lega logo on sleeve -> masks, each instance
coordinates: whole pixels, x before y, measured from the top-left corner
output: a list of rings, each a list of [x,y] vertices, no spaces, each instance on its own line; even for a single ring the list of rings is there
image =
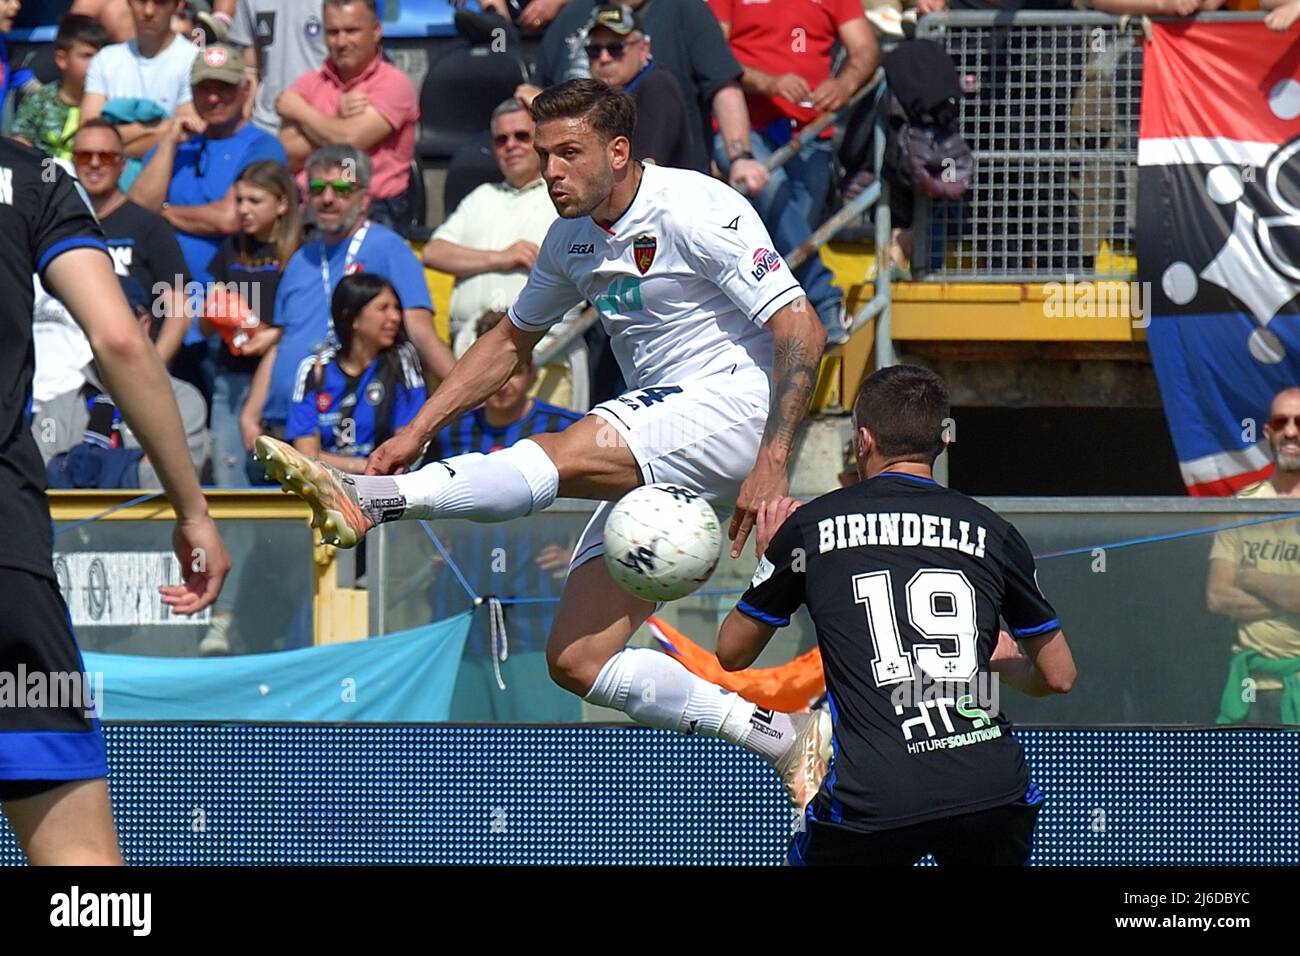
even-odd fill
[[[751,273],[755,281],[762,280],[767,274],[777,271],[781,268],[781,258],[773,251],[766,248],[759,248],[752,253],[753,269]]]

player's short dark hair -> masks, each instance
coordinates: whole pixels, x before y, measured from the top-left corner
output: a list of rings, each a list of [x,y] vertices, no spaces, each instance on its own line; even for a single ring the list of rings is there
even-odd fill
[[[556,119],[584,118],[605,145],[618,136],[631,139],[636,122],[636,107],[632,97],[596,79],[573,79],[546,89],[534,99],[530,111],[536,125]]]
[[[83,122],[74,134],[73,139],[82,132],[91,129],[107,129],[111,131],[117,139],[120,146],[124,149],[124,141],[119,129],[113,124],[101,117],[96,117]]]
[[[933,371],[919,366],[897,365],[877,370],[863,381],[856,399],[853,412],[855,427],[867,429],[874,437],[879,455],[889,460],[910,460],[932,464],[944,448],[944,430],[950,415],[949,393],[943,379]]]
[[[82,42],[98,50],[107,45],[110,39],[107,30],[97,18],[85,15],[67,13],[60,18],[55,43],[56,50],[70,51],[74,43]]]

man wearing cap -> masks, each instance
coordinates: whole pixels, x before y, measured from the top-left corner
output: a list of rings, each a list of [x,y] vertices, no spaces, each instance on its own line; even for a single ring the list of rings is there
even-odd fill
[[[652,54],[650,37],[641,30],[634,11],[627,5],[603,5],[596,8],[586,30],[587,36],[585,47],[592,77],[632,95],[636,102],[638,119],[632,140],[633,158],[680,168],[692,168],[692,143],[690,126],[680,85],[670,73],[656,67]]]
[[[366,152],[372,161],[373,179],[370,190],[370,218],[395,230],[411,222],[417,213],[422,221],[424,210],[412,210],[408,194],[419,114],[418,95],[409,77],[382,57],[382,26],[373,0],[323,0],[322,14],[328,57],[322,69],[303,75],[277,99],[276,108],[282,120],[280,137],[289,155],[291,168],[298,172],[314,149],[328,145],[353,145]],[[305,192],[306,176],[300,173],[299,185]]]
[[[654,39],[656,69],[674,75],[682,91],[692,132],[692,168],[706,173],[710,167],[709,145],[713,134],[713,121],[727,146],[729,162],[727,179],[732,185],[750,195],[759,193],[770,182],[769,170],[749,152],[750,128],[744,94],[739,84],[743,71],[726,42],[718,21],[701,0],[625,0],[636,13],[641,29]],[[585,26],[600,3],[594,0],[569,0],[547,29],[538,48],[535,73],[537,83],[542,89],[572,78],[590,75]]]
[[[691,118],[680,83],[672,73],[656,66],[651,47],[651,37],[644,30],[634,9],[628,5],[602,4],[595,7],[581,34],[590,76],[633,96],[637,106],[637,122],[632,142],[632,152],[635,159],[678,168],[696,168],[698,134],[693,132]],[[524,83],[516,90],[516,97],[528,106],[541,91],[541,87]]]
[[[243,169],[255,160],[270,159],[283,163],[288,159],[279,140],[244,120],[249,89],[243,60],[235,48],[225,43],[210,44],[195,61],[191,73],[192,93],[198,120],[181,116],[168,121],[158,145],[145,156],[145,167],[127,194],[133,203],[161,214],[175,230],[192,280],[205,287],[212,280],[208,267],[223,238],[240,230],[234,195],[234,182]],[[203,379],[187,365],[201,362],[207,347],[195,320],[173,373],[198,385]]]

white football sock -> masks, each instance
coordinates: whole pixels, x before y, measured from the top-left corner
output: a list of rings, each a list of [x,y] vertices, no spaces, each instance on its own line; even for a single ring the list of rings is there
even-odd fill
[[[549,506],[558,494],[559,471],[544,450],[532,440],[524,439],[510,447],[487,455],[477,453],[457,456],[428,464],[414,473],[387,478],[356,477],[356,487],[364,508],[369,498],[390,498],[395,492],[403,501],[400,511],[401,519],[462,518],[483,522],[499,522],[526,515]],[[385,513],[395,516],[398,509],[388,508]]]
[[[687,735],[696,734],[720,737],[760,755],[774,766],[788,752],[794,740],[795,732],[788,715],[763,710],[738,695],[697,677],[669,655],[646,648],[625,648],[606,663],[585,699],[589,702],[619,710],[646,725],[674,730]]]

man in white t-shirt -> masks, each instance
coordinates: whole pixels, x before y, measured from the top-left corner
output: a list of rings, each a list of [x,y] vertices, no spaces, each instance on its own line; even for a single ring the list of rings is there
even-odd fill
[[[468,194],[435,232],[423,251],[423,262],[428,267],[456,277],[448,310],[454,354],[461,356],[475,340],[477,327],[484,314],[505,312],[524,287],[540,246],[557,213],[549,198],[537,154],[533,148],[535,125],[524,105],[512,98],[495,108],[490,121],[493,153],[505,181],[481,185]],[[586,349],[580,338],[560,362],[546,367],[539,378],[539,399],[564,407],[586,412],[588,395]],[[577,321],[581,307],[570,309],[539,343],[538,352],[544,352]],[[570,380],[565,388],[555,377],[567,374]]]
[[[96,54],[88,70],[81,107],[82,122],[99,117],[106,103],[115,100],[148,100],[157,104],[169,117],[184,116],[194,119],[197,115],[192,104],[190,72],[199,47],[171,31],[171,18],[179,5],[179,0],[131,0],[130,7],[136,30],[135,39],[105,47]],[[139,158],[157,144],[165,127],[162,123],[127,122],[118,125],[128,156]]]
[[[633,99],[597,81],[580,78],[549,88],[534,100],[535,146],[558,218],[542,244],[527,284],[504,321],[476,341],[408,426],[371,454],[366,476],[344,476],[264,436],[256,443],[269,475],[307,500],[327,541],[349,547],[378,522],[399,519],[509,520],[549,506],[559,494],[602,501],[577,546],[547,646],[552,679],[595,705],[611,707],[651,726],[721,737],[763,756],[777,768],[795,804],[810,800],[829,759],[829,719],[769,712],[694,675],[665,653],[624,646],[655,606],[617,586],[601,556],[603,525],[613,502],[642,484],[671,483],[668,494],[737,503],[731,522],[732,554],[737,557],[764,502],[785,496],[794,437],[812,394],[826,333],[749,202],[725,184],[697,172],[635,163],[629,153],[636,115]],[[565,311],[584,297],[596,303],[631,392],[600,405],[562,433],[531,437],[488,455],[461,455],[403,474],[441,427],[494,393]]]

